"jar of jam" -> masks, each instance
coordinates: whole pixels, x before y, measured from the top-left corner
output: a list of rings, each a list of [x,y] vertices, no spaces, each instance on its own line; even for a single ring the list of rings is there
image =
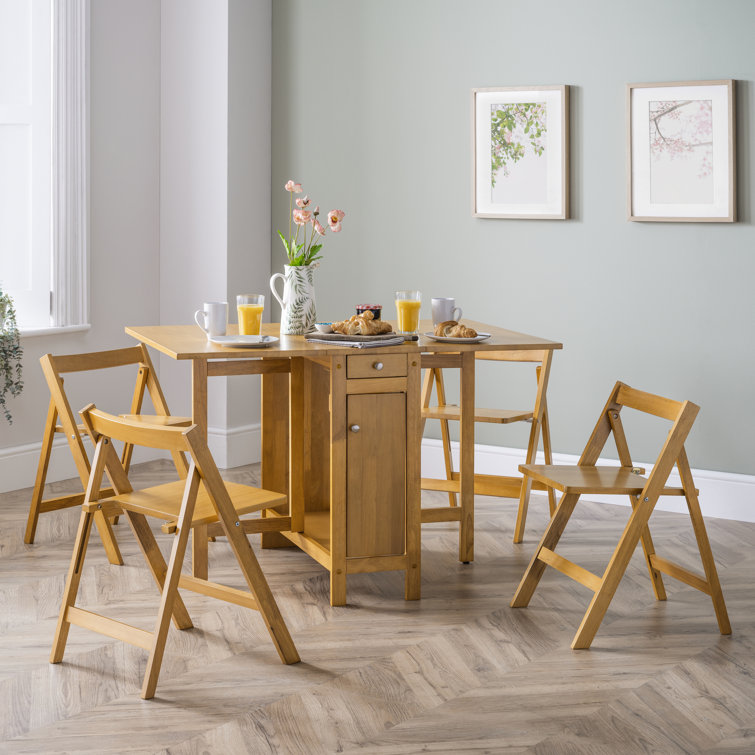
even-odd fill
[[[382,305],[370,304],[361,304],[356,306],[356,314],[360,315],[367,311],[371,311],[373,315],[373,320],[380,320],[381,318]]]

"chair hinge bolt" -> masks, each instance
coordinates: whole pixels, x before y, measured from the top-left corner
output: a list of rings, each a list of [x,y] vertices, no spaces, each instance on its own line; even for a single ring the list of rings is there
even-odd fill
[[[240,526],[240,522],[238,521],[236,521],[235,524],[235,526],[239,527]]]
[[[646,496],[644,499],[644,502],[648,502],[649,500],[648,496],[647,498]]]

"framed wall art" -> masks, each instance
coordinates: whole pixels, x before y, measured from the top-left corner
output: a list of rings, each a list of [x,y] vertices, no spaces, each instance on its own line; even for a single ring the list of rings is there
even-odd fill
[[[472,90],[473,108],[473,214],[478,217],[501,218],[564,219],[568,217],[568,143],[568,86],[554,86],[478,88]]]
[[[732,222],[736,219],[735,190],[734,80],[720,80],[654,84],[631,84],[627,86],[628,110],[628,217],[634,221]]]

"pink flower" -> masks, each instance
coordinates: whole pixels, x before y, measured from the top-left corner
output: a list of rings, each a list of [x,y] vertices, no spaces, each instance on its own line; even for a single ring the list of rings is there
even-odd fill
[[[297,193],[302,193],[302,186],[300,183],[296,183],[292,180],[289,180],[285,185],[285,190],[290,192]]]
[[[320,209],[319,205],[314,208],[313,213],[315,217],[319,215],[320,213]]]
[[[322,237],[325,233],[325,229],[319,221],[315,219],[313,225],[314,231]]]
[[[310,203],[310,201],[309,197],[305,195],[305,197],[301,198],[297,198],[295,201],[296,205],[300,208],[304,208],[308,206]]]
[[[345,214],[342,210],[331,210],[328,214],[328,223],[331,230],[335,233],[339,232],[342,228],[341,224],[341,220],[344,218]]]
[[[305,225],[311,221],[312,217],[312,212],[299,209],[295,209],[293,212],[293,219],[296,224],[300,226]]]

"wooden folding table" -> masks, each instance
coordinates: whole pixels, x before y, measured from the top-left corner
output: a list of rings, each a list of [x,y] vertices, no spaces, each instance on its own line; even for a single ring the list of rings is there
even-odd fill
[[[289,508],[271,516],[271,532],[263,533],[263,548],[294,543],[330,571],[331,605],[346,604],[346,574],[394,570],[405,571],[405,599],[420,598],[420,452],[421,442],[420,369],[434,354],[447,365],[455,364],[461,368],[461,419],[462,455],[459,480],[460,506],[448,518],[459,521],[466,549],[461,560],[472,560],[474,517],[474,351],[485,350],[561,348],[561,344],[474,322],[474,328],[493,334],[484,342],[457,345],[425,339],[396,346],[362,349],[307,342],[303,336],[279,336],[278,324],[263,324],[263,334],[279,337],[277,342],[263,349],[231,348],[210,344],[203,331],[194,325],[126,327],[127,334],[171,357],[192,362],[192,420],[207,431],[207,378],[214,376],[260,374],[262,382],[262,487],[289,494]],[[200,576],[207,573],[206,557],[199,548],[195,553],[194,573]],[[421,332],[432,330],[430,322],[421,322]]]

